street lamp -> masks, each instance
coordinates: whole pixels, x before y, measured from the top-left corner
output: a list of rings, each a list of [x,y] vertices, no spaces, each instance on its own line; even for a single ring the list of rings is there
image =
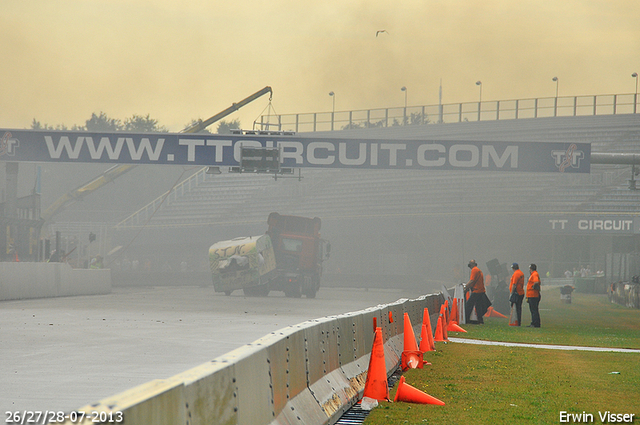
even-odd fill
[[[402,86],[404,87],[401,87],[401,91],[403,91],[405,95],[404,109],[403,112],[403,125],[406,125],[407,123],[407,94],[408,92],[406,86]]]
[[[335,130],[334,129],[334,123],[335,105],[335,93],[332,91],[328,93],[330,94],[328,95],[332,97],[332,105],[331,124],[331,131]]]
[[[635,87],[634,102],[634,114],[636,113],[637,109],[637,104],[638,86],[638,74],[639,73],[635,72],[631,75],[636,81]]]
[[[557,76],[552,77],[552,81],[556,82],[556,91],[554,103],[554,117],[557,116],[557,110],[558,96],[559,80]]]
[[[480,121],[481,117],[481,111],[482,93],[482,82],[479,80],[475,83],[478,87],[479,85],[479,94],[478,113],[478,121]]]
[[[482,100],[482,83],[479,79],[475,84],[479,86],[479,101],[481,104]]]

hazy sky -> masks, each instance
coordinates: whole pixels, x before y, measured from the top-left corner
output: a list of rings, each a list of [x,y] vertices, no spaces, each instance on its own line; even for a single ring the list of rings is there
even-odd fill
[[[335,92],[336,110],[403,106],[405,97],[400,88],[406,85],[409,105],[437,105],[439,84],[442,79],[444,104],[478,100],[479,88],[474,82],[482,80],[483,101],[555,96],[554,75],[559,78],[559,96],[628,93],[636,91],[632,72],[640,72],[640,0],[377,0],[371,1],[335,0],[209,1],[142,0],[0,0],[0,85],[1,89],[0,128],[27,128],[34,118],[48,124],[83,125],[93,112],[103,111],[114,119],[147,114],[175,132],[196,117],[205,119],[267,85],[274,89],[273,108],[279,113],[331,111],[330,90]],[[247,129],[269,104],[266,96],[228,118],[238,118]],[[376,30],[388,31],[376,36]]]

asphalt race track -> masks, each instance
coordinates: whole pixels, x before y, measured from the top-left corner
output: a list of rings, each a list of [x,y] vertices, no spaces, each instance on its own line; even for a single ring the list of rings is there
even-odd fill
[[[214,292],[212,287],[183,286],[179,287],[156,287],[114,288],[110,295],[39,299],[0,302],[0,413],[11,411],[69,411],[155,379],[167,378],[213,359],[276,330],[316,318],[359,310],[405,298],[415,298],[424,294],[399,290],[373,290],[334,288],[322,288],[315,299],[294,299],[284,297],[281,292],[273,292],[267,297],[244,297],[240,290],[229,296]]]

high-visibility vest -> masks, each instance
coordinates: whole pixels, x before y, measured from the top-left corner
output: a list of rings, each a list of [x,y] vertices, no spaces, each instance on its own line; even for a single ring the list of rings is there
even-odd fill
[[[476,282],[472,287],[472,293],[483,293],[487,291],[485,289],[483,275],[480,269],[476,265],[471,271],[470,280]]]
[[[514,285],[515,287],[515,291],[520,295],[524,295],[524,273],[519,269],[515,270],[511,277],[510,287],[509,289],[510,293],[514,293]]]
[[[527,289],[526,294],[527,298],[536,298],[540,297],[540,293],[539,290],[534,289],[533,287],[535,283],[541,284],[541,282],[537,271],[532,271],[527,284]]]

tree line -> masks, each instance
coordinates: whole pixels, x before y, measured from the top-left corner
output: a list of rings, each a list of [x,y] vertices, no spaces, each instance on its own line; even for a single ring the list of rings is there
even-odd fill
[[[83,131],[98,132],[113,132],[117,131],[136,132],[168,132],[167,128],[159,124],[158,120],[151,118],[149,113],[145,116],[135,114],[124,120],[109,117],[106,113],[100,112],[99,114],[93,113],[89,119],[85,121],[85,125],[74,125],[70,128],[63,124],[59,124],[55,126],[44,123],[44,124],[34,118],[31,124],[31,129],[36,130]],[[217,125],[216,129],[217,134],[229,134],[232,129],[237,129],[241,128],[239,119],[229,121],[221,120]],[[199,119],[194,119],[189,123],[183,127],[188,128],[202,121]],[[208,129],[203,129],[198,133],[213,133]]]

